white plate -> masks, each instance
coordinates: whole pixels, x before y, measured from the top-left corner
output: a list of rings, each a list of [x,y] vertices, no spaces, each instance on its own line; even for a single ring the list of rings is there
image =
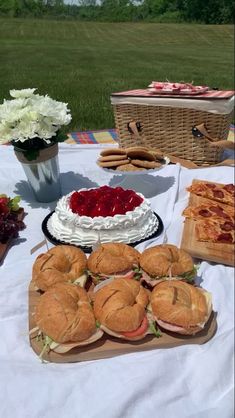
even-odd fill
[[[176,90],[178,89],[172,90],[165,90],[152,88],[148,88],[148,91],[154,94],[160,94],[165,95],[163,94],[172,95],[190,95],[192,96],[204,93],[205,92],[210,88],[206,87],[201,87],[203,88],[199,88],[195,91],[189,90],[191,89],[186,90],[188,89]]]

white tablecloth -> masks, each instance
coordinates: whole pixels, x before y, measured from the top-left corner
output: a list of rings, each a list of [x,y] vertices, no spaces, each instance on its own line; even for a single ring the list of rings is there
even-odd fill
[[[0,269],[0,416],[6,418],[54,418],[68,417],[91,418],[147,418],[151,417],[170,418],[233,418],[233,395],[234,317],[234,271],[231,267],[201,261],[199,272],[201,285],[213,294],[213,305],[217,315],[218,329],[215,336],[204,345],[189,345],[176,348],[155,350],[130,354],[108,359],[70,364],[42,364],[29,345],[28,334],[28,286],[31,279],[32,263],[38,254],[46,249],[45,247],[30,256],[30,250],[44,238],[41,229],[41,223],[44,218],[55,206],[55,201],[51,204],[42,204],[35,201],[28,187],[22,166],[16,161],[12,147],[0,147],[0,193],[6,193],[11,196],[19,193],[22,197],[22,205],[28,214],[25,219],[27,228],[20,233],[20,238],[9,251]],[[181,213],[187,203],[188,195],[185,188],[196,178],[228,183],[233,182],[234,169],[225,167],[191,170],[183,169],[179,166],[169,166],[155,174],[156,189],[149,192],[153,208],[162,218],[166,231],[162,236],[139,246],[139,250],[167,238],[168,242],[179,245],[181,239],[183,220]],[[61,144],[59,156],[63,194],[75,189],[113,183],[113,177],[96,166],[95,162],[100,149],[93,146],[84,147]]]

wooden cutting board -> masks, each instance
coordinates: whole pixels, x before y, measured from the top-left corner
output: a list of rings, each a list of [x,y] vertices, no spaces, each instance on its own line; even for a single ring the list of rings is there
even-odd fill
[[[184,222],[184,226],[182,238],[181,243],[181,248],[183,249],[194,257],[204,260],[210,261],[231,266],[235,266],[235,248],[234,244],[218,243],[201,242],[196,239],[196,235],[195,226],[196,224],[194,220],[186,218]],[[212,200],[209,200],[191,193],[190,193],[188,205],[193,206],[197,206],[204,203],[208,203],[211,204]],[[203,180],[193,180],[193,183],[198,182]],[[212,202],[219,203],[214,201]],[[207,183],[209,182],[205,181]]]
[[[0,243],[0,263],[2,263],[6,255],[8,250],[10,247],[13,242],[14,244],[14,239],[10,239],[5,243]],[[20,208],[17,212],[18,221],[19,220],[23,220],[26,214],[25,213],[23,208]]]
[[[162,337],[158,338],[148,335],[144,340],[132,342],[123,341],[119,341],[119,339],[104,335],[101,339],[87,346],[74,349],[64,354],[58,354],[52,351],[44,355],[43,359],[50,362],[59,363],[67,363],[94,360],[108,358],[130,353],[149,350],[171,348],[188,344],[203,344],[212,338],[215,333],[217,328],[216,313],[212,312],[209,320],[204,329],[199,333],[194,336],[182,336],[172,333],[166,333],[162,332]],[[35,291],[33,283],[31,281],[29,288],[29,330],[33,329],[36,325],[34,319],[34,310],[40,296],[39,292]],[[42,344],[34,337],[30,336],[30,345],[38,356],[42,350]]]

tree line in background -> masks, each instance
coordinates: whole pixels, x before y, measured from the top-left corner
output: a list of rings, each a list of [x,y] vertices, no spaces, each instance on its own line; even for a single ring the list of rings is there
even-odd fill
[[[43,18],[72,19],[92,21],[107,21],[111,22],[140,21],[162,22],[169,23],[190,22],[210,24],[225,24],[234,22],[235,4],[233,0],[97,0],[78,0],[78,4],[65,4],[63,0],[0,0],[0,16],[17,17],[32,17]]]

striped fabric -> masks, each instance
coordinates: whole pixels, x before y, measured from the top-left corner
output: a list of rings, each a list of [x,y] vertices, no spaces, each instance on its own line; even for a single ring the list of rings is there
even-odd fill
[[[101,130],[91,131],[73,132],[68,134],[68,138],[66,141],[67,143],[72,144],[115,144],[117,140],[118,136],[116,131],[115,129],[112,129],[108,130]],[[235,129],[234,125],[231,125],[229,133],[228,140],[234,141],[234,137]]]
[[[117,139],[117,133],[115,129],[111,129],[107,130],[97,130],[91,131],[73,132],[69,133],[66,142],[72,144],[99,144],[116,143]]]
[[[231,141],[235,142],[235,126],[233,125],[230,126],[229,134],[227,139]]]
[[[135,90],[132,90],[114,93],[111,95],[114,97],[122,96],[129,97],[164,97],[179,98],[202,99],[226,99],[230,98],[234,95],[235,91],[230,91],[210,90],[201,94],[191,95],[187,95],[182,93],[180,94],[159,94],[153,93],[146,89],[139,89]]]

